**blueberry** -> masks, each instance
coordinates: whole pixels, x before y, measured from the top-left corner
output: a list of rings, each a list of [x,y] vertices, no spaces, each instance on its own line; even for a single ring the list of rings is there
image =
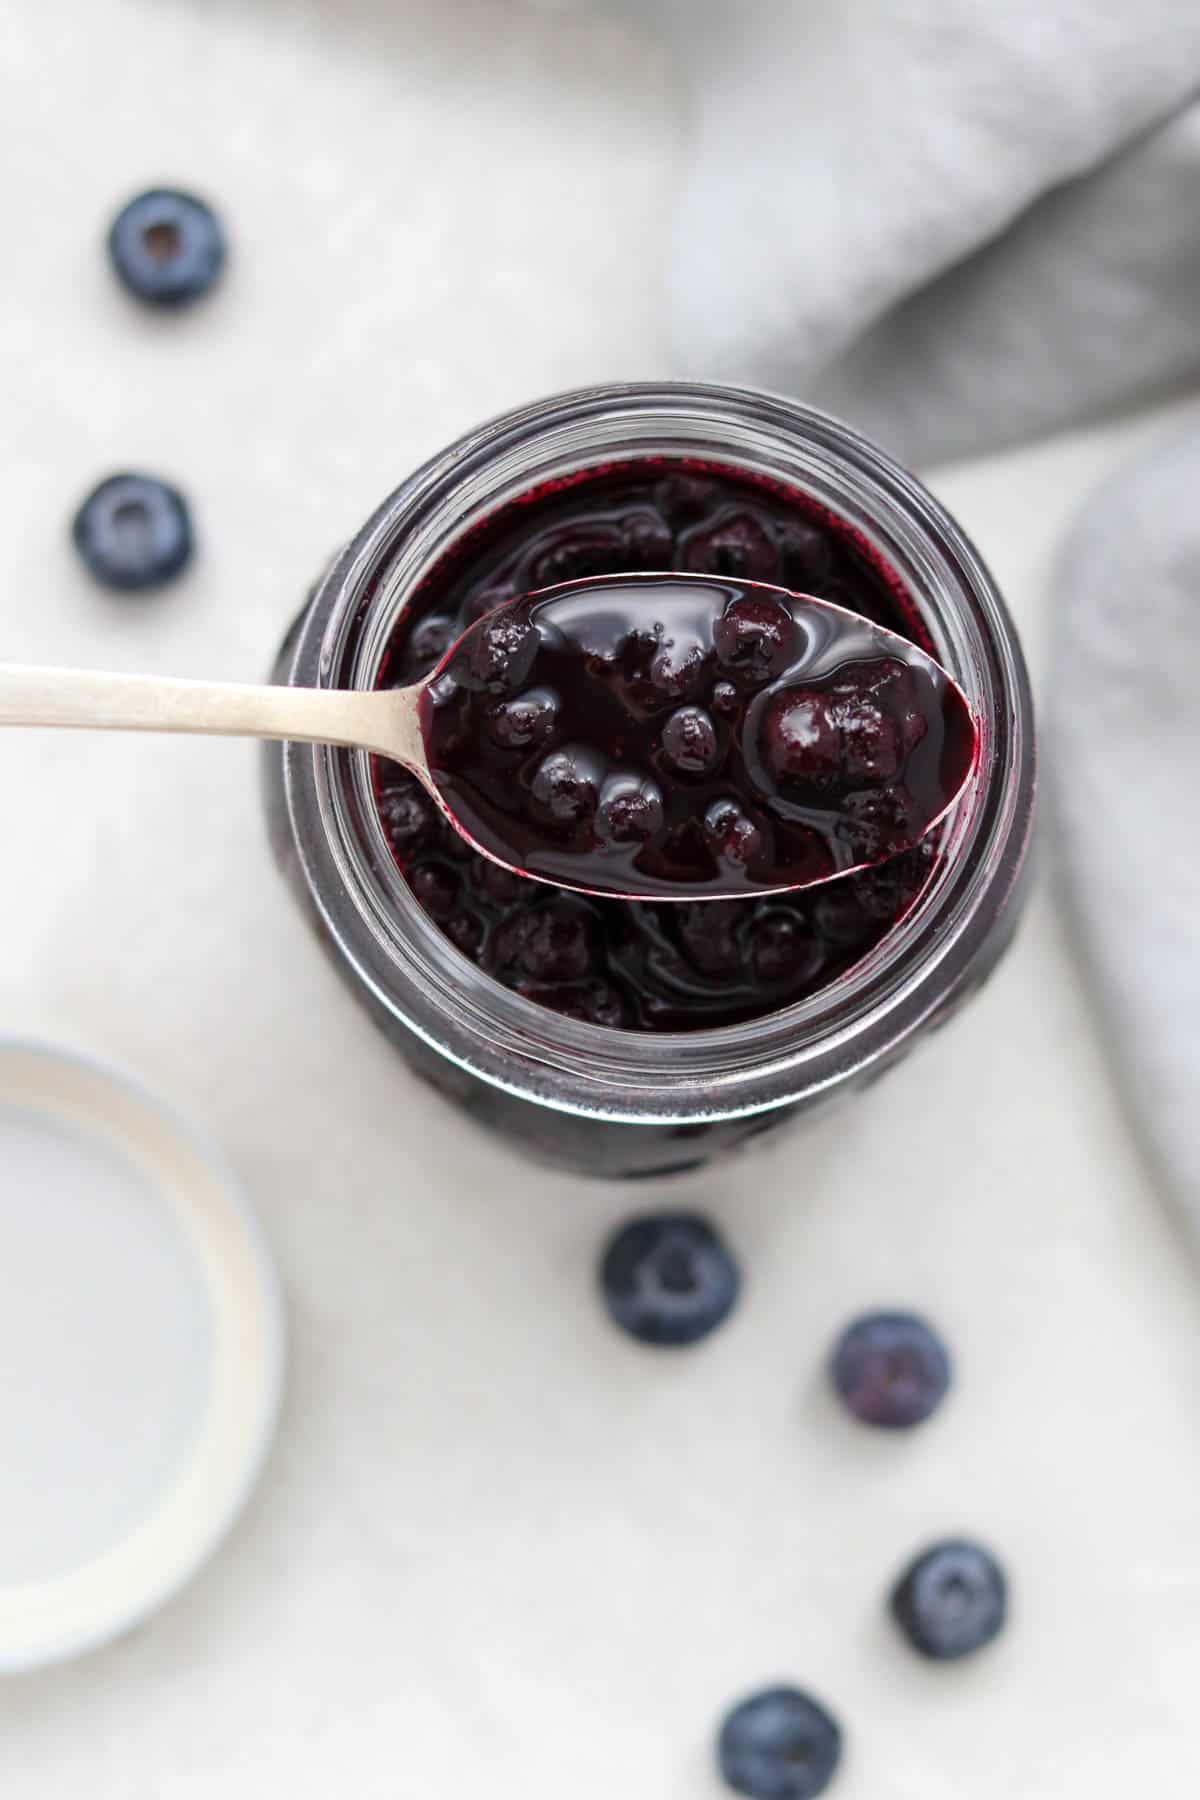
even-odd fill
[[[520,898],[527,884],[512,870],[481,855],[475,855],[471,863],[471,879],[476,891],[497,905],[508,906]]]
[[[931,1546],[910,1564],[898,1581],[890,1597],[891,1610],[910,1644],[923,1655],[936,1660],[953,1660],[982,1648],[1002,1630],[1007,1614],[1007,1579],[995,1557],[982,1546],[965,1540],[947,1540]]]
[[[81,556],[96,580],[113,589],[128,592],[151,590],[178,575],[187,565],[193,553],[193,533],[187,504],[178,491],[159,479],[134,473],[122,473],[102,481],[84,500],[73,519],[72,536]]]
[[[525,749],[546,743],[554,733],[560,708],[558,696],[548,687],[536,687],[495,706],[488,717],[488,729],[495,742],[504,749]]]
[[[722,1324],[736,1301],[740,1280],[737,1264],[712,1226],[700,1217],[685,1213],[637,1217],[618,1231],[607,1247],[600,1270],[604,1299],[613,1321],[642,1343],[663,1347],[690,1346]]]
[[[418,849],[428,844],[436,835],[435,825],[438,816],[434,804],[416,780],[406,774],[399,774],[380,794],[379,812],[390,842],[401,856],[410,856]]]
[[[671,914],[677,922],[680,940],[690,960],[703,974],[716,975],[732,973],[740,967],[742,957],[735,934],[736,926],[743,915],[737,902],[729,899],[672,905]]]
[[[661,791],[655,781],[632,772],[611,774],[603,784],[596,816],[597,834],[612,844],[646,843],[663,827],[664,805]]]
[[[811,1800],[825,1791],[837,1771],[842,1749],[842,1731],[826,1709],[808,1694],[787,1686],[759,1691],[736,1706],[725,1719],[718,1738],[717,1759],[722,1776],[731,1789],[754,1800]]]
[[[532,797],[554,821],[564,824],[577,824],[590,817],[595,811],[599,784],[593,760],[585,750],[568,746],[552,752],[543,760],[534,774],[531,784]]]
[[[809,592],[828,575],[832,560],[831,546],[828,537],[816,527],[802,522],[788,522],[778,530],[776,540],[782,566],[783,584],[793,591]]]
[[[744,594],[731,602],[713,628],[713,641],[720,662],[752,683],[761,683],[784,671],[792,655],[797,630],[791,613],[781,602],[769,597]]]
[[[862,1422],[886,1428],[909,1428],[927,1419],[943,1401],[951,1382],[951,1362],[944,1343],[925,1320],[914,1314],[899,1312],[879,1312],[862,1316],[847,1327],[836,1343],[830,1365],[832,1383],[849,1410]]]
[[[703,825],[704,836],[714,855],[742,865],[749,863],[758,853],[761,847],[761,835],[758,829],[734,799],[719,799],[711,803],[704,816]]]
[[[436,665],[459,634],[452,616],[436,614],[424,618],[414,626],[405,646],[405,667],[408,678],[412,680],[419,679]]]
[[[192,194],[170,189],[153,189],[132,199],[118,213],[108,233],[108,251],[114,270],[127,289],[141,301],[162,307],[181,307],[204,295],[219,278],[227,255],[224,234],[213,209]]]
[[[719,743],[716,729],[710,715],[698,706],[679,707],[667,720],[662,731],[662,745],[665,756],[675,770],[688,774],[703,774],[711,772],[719,759]]]
[[[745,512],[725,512],[714,527],[689,532],[683,540],[680,567],[685,570],[769,582],[777,581],[780,567],[777,553],[766,531],[755,517]]]
[[[584,910],[566,899],[524,916],[517,957],[524,972],[538,981],[576,981],[592,973],[594,957],[592,937]]]
[[[453,871],[436,862],[420,863],[410,871],[408,877],[410,888],[424,910],[434,919],[445,921],[456,909],[459,887],[458,879]]]
[[[829,695],[804,688],[785,689],[770,700],[761,723],[761,753],[768,772],[779,785],[821,789],[835,783],[842,775],[842,738],[835,721]]]
[[[466,646],[466,661],[471,677],[479,686],[498,695],[516,693],[531,671],[540,646],[539,634],[532,622],[506,610],[475,628]]]
[[[820,961],[820,950],[801,916],[792,911],[780,908],[762,912],[755,920],[749,936],[749,946],[755,975],[759,982],[769,984],[791,982],[814,973]]]

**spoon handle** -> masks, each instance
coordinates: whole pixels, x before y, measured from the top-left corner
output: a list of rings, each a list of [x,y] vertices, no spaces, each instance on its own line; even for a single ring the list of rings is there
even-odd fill
[[[403,762],[424,777],[426,766],[417,713],[417,688],[372,692],[206,682],[146,675],[0,664],[0,724],[241,736],[328,744],[369,750]]]

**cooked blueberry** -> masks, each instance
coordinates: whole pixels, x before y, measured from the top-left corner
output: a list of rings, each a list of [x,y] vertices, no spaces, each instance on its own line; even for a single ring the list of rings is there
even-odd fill
[[[710,716],[701,707],[690,706],[680,708],[669,717],[663,728],[662,738],[663,752],[674,769],[683,773],[702,774],[710,772],[719,760],[719,745],[716,729]]]
[[[711,703],[713,710],[725,716],[731,715],[737,712],[741,705],[741,697],[735,685],[728,680],[720,680],[714,683],[711,694]]]
[[[601,837],[614,844],[645,843],[662,828],[664,817],[663,797],[658,785],[648,777],[624,772],[610,775],[603,784],[596,814],[596,830]]]
[[[551,982],[576,981],[591,973],[593,958],[592,943],[585,912],[568,901],[557,901],[525,918],[517,959],[526,973],[535,980]]]
[[[600,984],[588,992],[586,1003],[586,1015],[589,1022],[611,1028],[620,1028],[626,1024],[626,1008],[619,994],[612,988],[604,984]]]
[[[711,507],[718,493],[714,481],[688,474],[675,474],[662,479],[655,488],[655,499],[667,519],[676,526],[696,521]]]
[[[542,541],[530,564],[528,591],[591,576],[618,571],[627,564],[628,548],[622,529],[610,521],[567,526],[549,535]]]
[[[622,518],[621,531],[626,553],[625,560],[627,568],[640,571],[666,569],[671,566],[673,550],[673,535],[663,518],[653,509],[634,509]]]
[[[518,588],[513,581],[489,583],[470,595],[463,601],[459,616],[459,634],[490,613],[518,598]]]
[[[705,1219],[685,1213],[637,1218],[618,1231],[606,1248],[601,1267],[601,1282],[605,1303],[614,1322],[643,1343],[663,1347],[689,1346],[706,1336],[724,1321],[738,1298],[739,1270],[722,1239]]]
[[[779,557],[764,527],[748,512],[724,512],[714,525],[689,531],[682,540],[680,565],[684,570],[768,582],[777,581],[779,576]]]
[[[418,679],[434,667],[460,634],[452,618],[444,614],[434,614],[419,621],[413,628],[405,648],[405,665],[408,680]]]
[[[755,977],[763,984],[790,983],[815,971],[820,961],[820,950],[804,921],[795,911],[781,909],[762,912],[756,919],[748,936]]]
[[[774,781],[784,787],[826,788],[839,780],[842,774],[842,738],[832,715],[831,699],[826,692],[793,687],[771,696],[763,715],[760,734],[761,751],[764,763]]]
[[[652,657],[649,667],[649,682],[657,695],[670,700],[680,699],[694,687],[704,667],[704,656],[700,646],[693,644],[679,645],[668,641],[661,644]]]
[[[715,900],[706,902],[685,904],[671,907],[671,916],[677,924],[680,940],[689,958],[696,967],[707,975],[725,974],[737,969],[742,958],[734,931],[743,914],[741,903],[730,900]]]
[[[499,905],[509,905],[521,897],[528,884],[509,868],[495,862],[489,857],[474,855],[471,862],[471,879],[476,890],[488,899]]]
[[[760,1691],[743,1701],[727,1715],[718,1737],[717,1758],[721,1774],[731,1789],[754,1800],[813,1800],[826,1790],[838,1767],[843,1737],[835,1720],[813,1697],[797,1689],[781,1686]]]
[[[713,641],[721,663],[744,678],[760,684],[786,668],[793,652],[796,626],[791,614],[781,602],[759,595],[743,596],[731,603],[713,628]]]
[[[828,575],[832,560],[831,545],[826,535],[814,526],[801,522],[789,522],[778,530],[776,537],[781,567],[781,581],[792,591],[808,593]]]
[[[1007,1617],[1007,1578],[995,1557],[983,1546],[964,1540],[947,1540],[931,1546],[911,1563],[897,1582],[889,1600],[893,1614],[911,1645],[925,1656],[938,1660],[954,1660],[982,1648],[1000,1632]]]
[[[409,873],[409,885],[424,910],[433,918],[442,921],[449,919],[455,909],[459,891],[459,882],[453,871],[436,862],[417,864]]]
[[[483,939],[483,928],[478,918],[472,913],[459,909],[451,914],[444,922],[443,929],[454,945],[465,955],[473,957]]]
[[[554,733],[559,713],[559,698],[548,688],[536,687],[497,705],[488,716],[488,729],[497,744],[506,749],[521,749],[533,747],[546,743]]]
[[[741,864],[748,864],[761,849],[761,833],[737,802],[731,799],[719,799],[710,805],[704,816],[703,827],[705,838],[712,852],[719,857]]]
[[[125,287],[141,301],[164,307],[179,307],[195,301],[213,286],[222,271],[226,254],[224,234],[214,211],[196,196],[173,189],[153,189],[134,198],[118,213],[109,231],[108,246],[112,266]]]
[[[533,776],[531,787],[532,796],[551,818],[563,824],[578,824],[593,815],[597,801],[599,781],[589,753],[567,746],[549,754],[542,762]]]
[[[478,627],[468,644],[466,661],[472,678],[487,691],[497,694],[511,694],[520,687],[530,672],[538,651],[540,640],[536,627],[527,619],[516,616],[510,612],[504,612]],[[452,662],[456,668],[460,659],[456,655]]]
[[[875,1312],[858,1318],[843,1331],[834,1348],[830,1368],[834,1387],[850,1411],[862,1422],[888,1428],[911,1428],[928,1418],[944,1400],[951,1382],[951,1360],[942,1339],[924,1319],[908,1312]]]
[[[436,820],[440,817],[434,804],[417,781],[405,775],[389,779],[389,784],[380,795],[379,812],[389,839],[398,852],[409,856],[433,839]]]
[[[180,492],[161,480],[140,474],[124,473],[107,478],[88,495],[73,518],[72,539],[93,576],[109,588],[128,592],[149,590],[165,583],[184,570],[193,553],[193,535],[188,508]]]

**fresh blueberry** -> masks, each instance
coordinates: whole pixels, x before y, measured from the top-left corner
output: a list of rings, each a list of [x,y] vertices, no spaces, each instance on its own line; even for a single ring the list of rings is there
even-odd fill
[[[910,1564],[892,1590],[890,1608],[910,1644],[923,1655],[936,1660],[954,1660],[982,1648],[1002,1630],[1007,1614],[1007,1578],[994,1556],[982,1546],[965,1540],[946,1540],[930,1547]]]
[[[718,1740],[717,1759],[722,1776],[731,1789],[754,1800],[811,1800],[825,1791],[837,1771],[842,1749],[841,1729],[823,1706],[805,1692],[785,1686],[759,1691],[736,1706],[725,1718]]]
[[[926,1420],[942,1402],[951,1384],[951,1363],[945,1345],[929,1324],[917,1315],[903,1312],[878,1312],[862,1316],[845,1328],[834,1349],[830,1366],[833,1385],[850,1412],[865,1424],[896,1429],[909,1428]]]
[[[72,523],[72,536],[81,556],[96,580],[113,589],[129,592],[152,589],[169,581],[184,569],[193,553],[193,533],[187,505],[180,492],[161,480],[132,472],[112,476],[98,485],[81,504]]]
[[[600,1272],[604,1299],[613,1321],[642,1343],[663,1347],[683,1347],[701,1340],[724,1321],[737,1299],[740,1281],[739,1270],[723,1241],[703,1218],[685,1213],[638,1217],[619,1230],[607,1247]]]
[[[172,189],[153,189],[130,200],[117,215],[109,231],[108,248],[113,267],[126,288],[141,301],[162,307],[179,307],[195,301],[215,285],[227,257],[223,230],[211,207],[193,195]]]

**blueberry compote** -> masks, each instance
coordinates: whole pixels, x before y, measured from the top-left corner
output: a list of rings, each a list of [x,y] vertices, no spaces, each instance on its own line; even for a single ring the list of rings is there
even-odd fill
[[[966,700],[940,667],[905,639],[826,601],[731,577],[660,572],[596,577],[555,586],[499,608],[472,627],[435,672],[420,698],[422,730],[433,782],[455,822],[479,848],[510,867],[573,888],[639,898],[737,897],[814,885],[911,849],[947,811],[971,771],[976,735]]]
[[[471,850],[413,778],[396,765],[379,762],[376,773],[380,819],[415,898],[456,948],[490,976],[537,1003],[597,1025],[652,1031],[690,1031],[730,1025],[776,1011],[822,988],[872,949],[910,908],[931,873],[936,844],[928,839],[878,865],[808,890],[759,898],[653,902],[591,897],[516,875]],[[501,604],[555,583],[614,573],[677,570],[773,584],[833,601],[933,652],[905,588],[848,526],[793,490],[729,470],[646,459],[586,472],[531,491],[473,528],[425,579],[396,628],[380,680],[399,687],[426,675],[467,627]],[[681,726],[681,754],[703,753]],[[719,682],[708,699],[719,718],[723,698]]]

